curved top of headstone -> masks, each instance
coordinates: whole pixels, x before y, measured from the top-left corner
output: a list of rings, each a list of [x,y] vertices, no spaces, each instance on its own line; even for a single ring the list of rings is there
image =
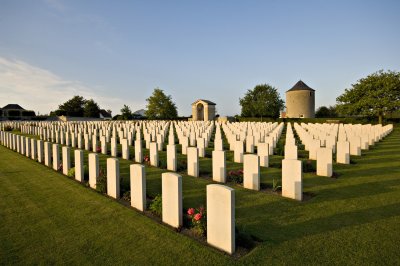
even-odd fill
[[[298,91],[302,90],[311,91],[315,91],[315,90],[311,88],[307,85],[301,80],[299,80],[291,89],[286,92],[293,91]]]
[[[209,184],[211,185],[207,185],[206,188],[209,189],[221,191],[234,191],[234,189],[225,185],[217,184]]]

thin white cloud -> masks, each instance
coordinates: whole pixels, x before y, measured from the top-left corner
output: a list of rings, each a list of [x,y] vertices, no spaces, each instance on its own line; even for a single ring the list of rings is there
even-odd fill
[[[73,97],[75,95],[80,95],[87,99],[93,99],[99,104],[101,108],[113,110],[114,115],[119,111],[125,102],[118,98],[110,96],[103,92],[83,84],[77,81],[71,81],[65,80],[49,71],[31,65],[25,62],[18,60],[10,60],[0,56],[0,107],[13,103],[19,104],[26,109],[33,110],[42,114],[46,114],[53,110],[57,109],[58,105]]]
[[[59,11],[64,11],[66,10],[66,6],[65,3],[64,3],[60,0],[44,0],[44,3],[48,5],[50,7]]]

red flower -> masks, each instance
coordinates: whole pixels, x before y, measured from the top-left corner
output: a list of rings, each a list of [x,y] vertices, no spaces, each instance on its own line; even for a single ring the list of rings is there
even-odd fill
[[[201,213],[197,213],[194,217],[195,220],[198,221],[202,218],[202,214]]]
[[[187,212],[189,214],[187,215],[191,215],[190,216],[194,214],[195,212],[194,208],[189,208]]]

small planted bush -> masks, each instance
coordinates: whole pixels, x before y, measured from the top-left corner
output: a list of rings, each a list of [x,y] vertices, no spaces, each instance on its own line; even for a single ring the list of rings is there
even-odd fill
[[[102,193],[107,193],[107,176],[105,172],[101,167],[99,170],[99,176],[97,177],[96,190]]]
[[[83,168],[84,172],[84,179],[88,179],[89,177],[89,170],[87,166],[85,164]]]
[[[314,162],[310,160],[305,160],[307,161],[303,161],[303,172],[305,173],[316,172],[316,169],[315,162]]]
[[[273,178],[272,187],[272,191],[276,192],[280,190],[282,188],[279,181],[274,179]]]
[[[4,127],[4,131],[12,131],[13,129],[13,127],[12,127],[8,125]]]
[[[59,172],[62,172],[63,170],[63,165],[60,163],[57,168],[58,173]]]
[[[186,170],[187,166],[187,161],[185,160],[178,160],[177,165],[177,172],[181,172],[185,170]]]
[[[129,202],[131,201],[131,191],[127,191],[123,193],[122,199]]]
[[[227,178],[229,182],[233,182],[238,184],[242,184],[243,182],[243,170],[241,169],[239,170],[232,170],[228,172]]]
[[[68,177],[73,178],[75,177],[75,167],[73,167],[69,169],[68,173]]]
[[[162,197],[159,193],[153,200],[150,204],[149,209],[152,213],[160,217],[162,216]]]
[[[162,169],[167,169],[167,161],[165,159],[161,159],[160,161],[159,159],[159,166],[158,167]]]
[[[187,211],[187,216],[189,220],[189,225],[191,229],[197,236],[204,236],[206,235],[207,221],[205,208],[201,206],[201,207],[194,209],[196,208],[189,208]]]
[[[144,163],[149,165],[150,164],[150,160],[149,155],[145,155],[143,158],[143,161]]]

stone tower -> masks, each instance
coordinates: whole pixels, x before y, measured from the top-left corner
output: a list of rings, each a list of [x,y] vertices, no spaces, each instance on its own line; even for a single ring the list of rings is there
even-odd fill
[[[289,90],[286,93],[286,118],[315,118],[315,90],[309,87],[303,82],[300,80]]]

